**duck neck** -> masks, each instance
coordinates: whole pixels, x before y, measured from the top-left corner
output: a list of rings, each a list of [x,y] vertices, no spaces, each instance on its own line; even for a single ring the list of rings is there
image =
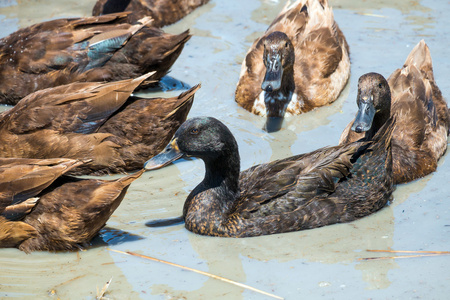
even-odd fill
[[[264,95],[264,99],[266,110],[267,117],[278,117],[283,118],[290,101],[295,90],[294,74],[292,65],[283,70],[280,89],[269,92],[265,91]]]
[[[390,110],[391,102],[391,97],[390,93],[387,95],[385,95],[385,99],[386,98],[384,102],[386,105],[382,108],[377,111],[374,117],[372,125],[370,130],[366,132],[365,137],[367,140],[371,140],[382,126],[389,120],[391,113],[391,108]]]
[[[213,158],[204,158],[206,172],[203,180],[190,194],[187,198],[184,207],[183,215],[186,221],[186,227],[190,224],[210,224],[220,222],[225,217],[232,207],[234,202],[239,194],[239,184],[240,160],[238,151],[229,152]]]

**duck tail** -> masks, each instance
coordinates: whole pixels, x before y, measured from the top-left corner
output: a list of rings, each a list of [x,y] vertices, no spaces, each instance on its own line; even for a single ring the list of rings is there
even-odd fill
[[[122,183],[124,187],[128,186],[134,181],[139,178],[143,174],[145,170],[143,169],[142,169],[137,172],[127,176],[125,176],[117,180],[118,182]]]
[[[413,49],[408,56],[403,66],[414,66],[424,74],[427,79],[434,81],[433,69],[432,64],[431,54],[430,53],[429,48],[423,39],[413,48]]]
[[[201,84],[197,84],[190,89],[182,93],[178,96],[178,99],[181,100],[168,115],[164,117],[164,119],[168,119],[174,115],[182,108],[188,108],[187,112],[185,117],[187,117],[187,113],[188,113],[193,103],[194,97],[196,92],[201,86]]]

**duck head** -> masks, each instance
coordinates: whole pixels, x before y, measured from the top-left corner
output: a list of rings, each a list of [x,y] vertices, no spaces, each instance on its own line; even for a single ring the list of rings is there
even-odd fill
[[[226,163],[227,158],[231,156],[238,156],[233,160],[239,161],[238,148],[236,140],[230,131],[223,123],[216,119],[211,117],[197,117],[188,120],[179,127],[172,139],[163,151],[146,162],[144,166],[145,170],[151,170],[163,167],[183,157],[196,157],[204,160],[206,165],[218,163]]]
[[[370,139],[376,132],[390,117],[391,97],[390,89],[388,83],[384,77],[377,73],[369,73],[359,77],[357,99],[358,111],[352,126],[351,129],[357,133],[366,132],[371,132]]]
[[[265,38],[263,43],[264,47],[263,61],[266,68],[266,72],[261,87],[264,92],[264,100],[266,108],[267,120],[265,128],[269,132],[279,130],[286,110],[295,88],[293,73],[293,69],[295,58],[294,48],[290,40],[286,34],[282,32],[277,31],[270,34]]]

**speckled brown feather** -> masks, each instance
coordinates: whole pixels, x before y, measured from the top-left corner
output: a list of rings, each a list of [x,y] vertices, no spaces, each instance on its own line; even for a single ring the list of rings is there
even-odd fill
[[[198,7],[203,5],[209,2],[209,0],[133,0],[129,1],[123,0],[98,0],[93,8],[92,15],[95,16],[112,13],[123,11],[130,11],[133,13],[128,16],[129,21],[135,21],[140,19],[145,16],[150,16],[154,20],[152,25],[156,27],[161,27],[175,23],[190,13]]]
[[[38,90],[79,81],[113,81],[134,78],[155,70],[152,80],[157,80],[166,74],[181,52],[184,45],[190,36],[188,31],[176,35],[166,34],[158,28],[139,24],[133,25],[126,23],[127,13],[119,13],[111,15],[78,19],[61,19],[40,23],[19,30],[0,40],[0,75],[2,79],[0,83],[0,103],[15,104],[22,98]],[[152,20],[147,17],[141,20],[145,25]]]
[[[346,83],[350,72],[349,49],[348,45],[343,34],[333,19],[333,15],[326,0],[318,4],[317,0],[307,0],[296,2],[285,8],[269,27],[263,37],[256,40],[248,52],[241,69],[241,75],[237,87],[235,97],[236,102],[244,108],[257,114],[262,110],[255,108],[255,101],[261,94],[261,84],[264,78],[265,68],[263,61],[263,39],[273,32],[278,31],[284,32],[290,38],[295,50],[294,76],[296,100],[291,103],[286,112],[292,115],[300,114],[335,101]],[[325,7],[328,13],[322,13]],[[314,7],[314,12],[310,10]],[[325,18],[318,21],[321,17]],[[322,11],[316,15],[319,10]]]
[[[37,92],[19,102],[16,106],[0,115],[0,156],[8,157],[48,158],[62,157],[89,160],[91,161],[71,171],[71,174],[94,174],[115,173],[135,170],[142,167],[143,163],[150,157],[161,150],[165,146],[164,141],[170,138],[179,125],[184,122],[192,104],[194,94],[199,85],[177,97],[148,99],[142,98],[129,98],[135,87],[147,78],[143,76],[137,79],[110,83],[76,83]]]
[[[143,174],[143,169],[137,173],[114,180],[79,179],[68,177],[61,177],[48,188],[41,193],[39,203],[32,212],[25,217],[23,221],[36,229],[38,236],[27,239],[19,245],[19,249],[26,252],[41,250],[55,251],[64,250],[76,250],[86,245],[99,231],[106,223],[109,218],[122,201],[130,184]]]
[[[10,221],[0,215],[0,248],[15,247],[19,245],[25,240],[35,237],[38,235],[37,231],[31,226],[23,222],[19,221]]]
[[[392,142],[394,182],[399,183],[408,182],[426,175],[436,170],[439,158],[445,153],[447,146],[447,139],[450,122],[448,107],[441,93],[434,80],[431,57],[428,47],[423,40],[410,53],[403,67],[394,71],[388,80],[391,93],[391,107],[391,114],[396,116],[396,125]],[[364,137],[363,133],[358,134],[350,130],[353,120],[341,135],[340,143],[357,140]]]

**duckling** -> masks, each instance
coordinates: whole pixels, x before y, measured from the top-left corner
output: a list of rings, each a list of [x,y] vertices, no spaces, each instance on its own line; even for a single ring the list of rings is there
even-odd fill
[[[434,80],[431,56],[427,44],[422,40],[412,50],[402,68],[395,70],[387,80],[381,74],[369,73],[359,77],[357,103],[359,108],[356,118],[346,128],[341,135],[340,144],[346,143],[362,139],[370,139],[392,115],[397,117],[392,141],[392,148],[394,180],[396,184],[409,182],[422,177],[436,170],[438,160],[446,151],[450,122],[450,118],[447,104]]]
[[[135,21],[149,15],[153,19],[152,26],[161,27],[175,23],[190,13],[198,7],[203,5],[209,2],[209,0],[127,0],[98,0],[93,8],[92,15],[95,16],[126,11],[130,11],[133,13],[128,16],[130,21]]]
[[[130,184],[142,175],[143,170],[131,175],[114,180],[79,179],[61,175],[83,162],[69,159],[50,159],[46,160],[13,158],[0,160],[0,179],[2,190],[0,201],[1,207],[10,207],[11,197],[15,201],[22,201],[29,196],[37,196],[33,208],[23,213],[20,220],[13,221],[9,219],[7,214],[1,213],[0,218],[0,247],[17,247],[27,253],[38,250],[56,251],[63,250],[75,250],[86,246],[105,224],[109,218],[122,201]]]
[[[140,169],[145,161],[163,149],[178,127],[185,121],[193,102],[194,95],[200,86],[195,86],[177,97],[169,98],[143,98],[129,95],[152,74],[147,74],[138,78],[108,83],[78,82],[38,91],[21,100],[15,107],[0,114],[0,157],[47,158],[63,157],[90,161],[70,171],[70,175],[100,175],[110,173],[118,173]]]
[[[135,78],[152,71],[156,71],[149,82],[160,79],[167,73],[180,54],[186,42],[190,39],[191,35],[186,31],[178,35],[165,34],[162,30],[150,26],[152,18],[148,17],[143,18],[133,25],[127,22],[128,13],[120,13],[103,16],[71,19],[58,19],[33,25],[19,30],[0,40],[0,103],[10,104],[14,105],[21,99],[34,92],[43,89],[75,82],[95,82],[114,81]],[[141,87],[149,85],[144,82]]]
[[[341,146],[322,148],[312,152],[254,166],[240,173],[240,160],[237,143],[229,129],[218,120],[210,117],[198,117],[187,120],[177,131],[165,150],[145,163],[144,169],[149,170],[157,169],[185,156],[193,156],[201,159],[205,162],[206,173],[202,182],[194,188],[185,201],[183,213],[186,228],[194,233],[212,236],[237,237],[249,237],[309,229],[337,223],[349,222],[375,212],[384,207],[390,198],[393,190],[390,145],[392,126],[388,123],[377,135],[373,141],[352,143]]]
[[[349,47],[343,34],[334,20],[333,14],[327,0],[298,0],[292,4],[288,3],[280,14],[269,27],[263,36],[255,41],[243,61],[239,80],[235,94],[235,99],[238,104],[247,110],[255,114],[267,117],[265,128],[268,132],[278,131],[281,127],[284,116],[296,115],[307,112],[315,108],[329,104],[335,101],[346,84],[350,73]]]

